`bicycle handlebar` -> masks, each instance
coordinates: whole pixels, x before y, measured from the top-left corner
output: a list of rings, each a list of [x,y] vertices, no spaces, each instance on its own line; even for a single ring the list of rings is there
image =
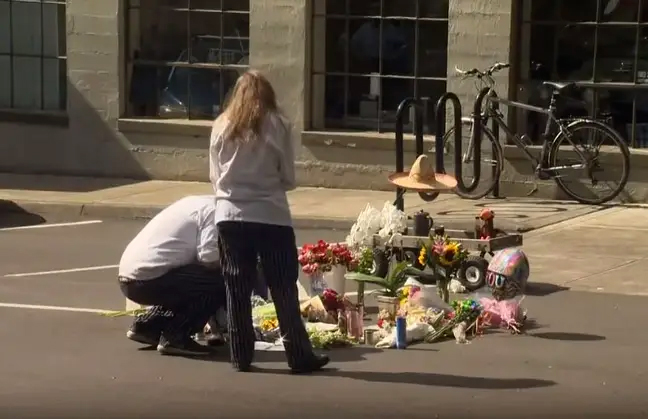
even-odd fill
[[[503,69],[510,67],[511,64],[498,62],[493,65],[488,69],[484,71],[478,70],[480,69],[475,68],[468,70],[462,70],[455,66],[455,71],[460,74],[466,77],[475,76],[479,78],[487,77],[491,77],[495,73]]]

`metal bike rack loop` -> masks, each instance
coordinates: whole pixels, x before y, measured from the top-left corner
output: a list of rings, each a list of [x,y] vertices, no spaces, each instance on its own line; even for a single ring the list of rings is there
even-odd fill
[[[497,94],[488,87],[484,87],[477,96],[474,103],[472,116],[473,120],[473,136],[475,140],[473,157],[474,161],[475,178],[469,187],[465,188],[467,192],[475,190],[479,182],[481,166],[481,153],[482,131],[482,126],[488,124],[488,117],[483,115],[482,110],[484,98],[489,95],[497,98]],[[499,141],[499,126],[493,119],[491,129],[496,141]],[[492,192],[492,198],[500,198],[499,191],[499,178]],[[499,109],[499,103],[491,101],[489,104],[495,112]],[[493,177],[497,176],[497,168],[493,165],[491,169]],[[492,152],[494,157],[496,152],[494,149]],[[476,122],[481,120],[481,124]]]
[[[407,112],[410,108],[414,107],[414,124],[415,146],[416,156],[420,155],[424,153],[423,132],[424,121],[423,102],[424,99],[420,99],[412,97],[403,100],[398,106],[396,115],[395,138],[396,162],[396,172],[404,172],[404,119]],[[399,210],[404,211],[404,200],[403,196],[406,190],[397,187],[395,205]],[[425,194],[420,194],[424,200]]]
[[[462,175],[462,114],[461,103],[457,95],[451,92],[447,92],[440,97],[436,104],[435,113],[436,128],[435,137],[436,169],[436,173],[445,173],[444,160],[444,144],[446,113],[446,105],[449,100],[452,104],[454,119],[454,153],[455,175],[457,182],[457,188],[464,191],[466,188],[463,182]]]

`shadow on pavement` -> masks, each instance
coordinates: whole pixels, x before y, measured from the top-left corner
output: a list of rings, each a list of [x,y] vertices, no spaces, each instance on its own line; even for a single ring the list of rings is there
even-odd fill
[[[396,383],[443,387],[477,389],[491,389],[495,390],[518,389],[526,389],[548,387],[558,384],[555,381],[525,378],[511,378],[513,379],[479,377],[429,373],[403,372],[404,373],[347,371],[331,369],[326,369],[314,374],[316,376],[323,376],[347,378],[369,382],[386,383]],[[258,368],[256,371],[260,373],[277,374],[288,374],[287,371],[274,370]]]
[[[0,228],[6,228],[28,226],[42,224],[46,222],[46,219],[39,215],[28,211],[21,207],[13,201],[4,200],[0,199]]]
[[[541,297],[550,295],[556,293],[569,290],[569,288],[554,284],[535,282],[528,282],[525,292],[526,295],[533,296]]]
[[[598,335],[578,333],[560,332],[544,332],[542,333],[537,333],[529,334],[529,336],[543,339],[563,341],[576,341],[574,342],[582,341],[580,342],[589,341],[601,341],[606,340],[606,337]]]
[[[353,362],[365,360],[367,355],[384,352],[383,350],[370,347],[355,347],[351,348],[341,348],[328,351],[317,351],[317,352],[329,354],[336,362]],[[254,363],[286,363],[285,352],[281,351],[255,351],[254,358]],[[230,356],[228,347],[222,347],[222,350],[218,350],[212,355],[208,357],[186,357],[202,361],[221,362],[229,362]]]

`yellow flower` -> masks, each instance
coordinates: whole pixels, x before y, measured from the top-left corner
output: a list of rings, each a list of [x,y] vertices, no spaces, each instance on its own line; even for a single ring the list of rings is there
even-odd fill
[[[275,329],[279,326],[278,321],[276,318],[274,319],[267,319],[263,321],[261,326],[262,330],[267,331],[273,330]]]
[[[444,266],[451,266],[456,263],[456,261],[460,254],[461,248],[459,244],[455,242],[451,242],[446,244],[443,248],[443,252],[439,256],[439,263]]]
[[[419,264],[424,266],[426,264],[427,258],[427,252],[425,247],[422,247],[419,254],[418,259]]]

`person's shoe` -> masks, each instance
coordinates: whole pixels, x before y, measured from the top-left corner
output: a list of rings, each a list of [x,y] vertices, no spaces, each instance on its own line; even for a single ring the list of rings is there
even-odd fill
[[[128,339],[145,345],[154,346],[158,344],[160,338],[160,334],[154,332],[142,330],[134,325],[128,330],[126,335]]]
[[[164,355],[189,356],[205,356],[213,353],[209,347],[202,345],[190,338],[184,340],[179,342],[171,342],[164,338],[161,338],[157,347],[158,352]]]
[[[330,362],[329,356],[325,355],[313,355],[313,357],[307,362],[301,365],[298,365],[291,367],[291,373],[296,374],[309,374],[320,370]]]
[[[206,343],[209,347],[220,347],[225,345],[226,343],[225,337],[220,333],[211,333],[207,335],[206,335],[205,339]]]

